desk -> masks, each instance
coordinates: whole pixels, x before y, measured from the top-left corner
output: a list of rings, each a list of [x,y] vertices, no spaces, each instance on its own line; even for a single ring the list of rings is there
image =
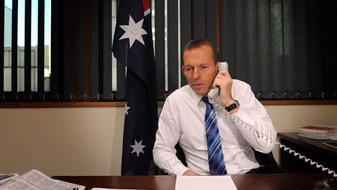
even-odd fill
[[[293,189],[300,190],[310,190],[314,188],[314,184],[317,180],[321,180],[331,176],[319,174],[321,173],[280,173],[278,174],[254,174],[232,175],[232,178],[238,190],[264,190],[262,189],[275,190]],[[59,176],[53,178],[57,179],[90,187],[115,188],[124,188],[160,190],[174,190],[175,188],[176,176],[171,176],[160,175],[156,176]]]
[[[336,162],[337,158],[337,149],[327,146],[322,143],[327,142],[333,140],[317,140],[303,137],[299,136],[296,132],[292,133],[279,133],[278,135],[280,139],[280,143],[311,159],[316,162],[337,172],[337,166]],[[289,172],[310,172],[314,171],[316,172],[321,170],[316,168],[303,160],[300,160],[287,152],[280,150],[280,165]]]

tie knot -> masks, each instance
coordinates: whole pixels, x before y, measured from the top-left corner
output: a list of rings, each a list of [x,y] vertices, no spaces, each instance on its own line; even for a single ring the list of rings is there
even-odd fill
[[[207,104],[210,104],[209,100],[207,96],[204,96],[204,98],[203,96],[201,100]]]

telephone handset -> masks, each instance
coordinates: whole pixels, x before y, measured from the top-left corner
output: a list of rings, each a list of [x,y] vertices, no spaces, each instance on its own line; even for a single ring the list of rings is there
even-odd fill
[[[213,88],[215,89],[211,89],[208,94],[209,99],[213,99],[219,95],[219,88]],[[228,70],[228,63],[226,62],[222,62],[219,64],[218,71]]]

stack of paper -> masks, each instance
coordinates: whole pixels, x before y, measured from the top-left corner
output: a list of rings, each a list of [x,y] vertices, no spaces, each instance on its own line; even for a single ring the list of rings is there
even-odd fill
[[[309,126],[304,126],[299,128],[298,131],[298,135],[301,136],[314,139],[334,139],[337,135],[337,126],[333,125],[311,125]]]

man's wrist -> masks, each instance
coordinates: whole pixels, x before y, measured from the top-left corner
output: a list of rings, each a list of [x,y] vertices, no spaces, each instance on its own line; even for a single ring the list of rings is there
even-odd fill
[[[229,112],[230,112],[235,109],[238,108],[239,108],[240,104],[239,104],[238,100],[234,100],[234,102],[230,105],[224,108]]]

